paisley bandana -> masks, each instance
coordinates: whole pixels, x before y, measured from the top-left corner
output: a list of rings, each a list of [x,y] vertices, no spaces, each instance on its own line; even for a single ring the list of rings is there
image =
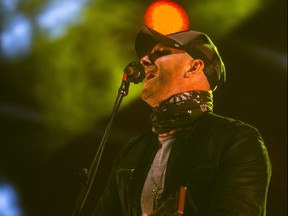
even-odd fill
[[[213,96],[212,91],[189,91],[191,92],[186,92],[174,95],[164,101],[157,107],[153,109],[151,116],[151,120],[153,127],[153,131],[159,134],[168,132],[173,129],[180,128],[184,127],[192,122],[205,112],[213,112]]]

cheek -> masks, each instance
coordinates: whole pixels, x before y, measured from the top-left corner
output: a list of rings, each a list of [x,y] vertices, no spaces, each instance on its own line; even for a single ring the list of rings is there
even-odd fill
[[[159,72],[158,80],[161,85],[170,84],[171,84],[171,83],[173,79],[173,74],[174,76],[173,72],[170,71],[172,70],[163,70],[163,72],[162,70],[160,74]]]
[[[176,64],[174,65],[169,66],[171,67],[167,67],[167,66],[164,68],[163,69],[159,75],[159,80],[164,83],[167,82],[171,83],[169,84],[176,83],[177,83],[182,80],[183,74],[183,68],[181,67]]]
[[[185,62],[183,57],[173,56],[173,58],[172,60],[172,56],[164,56],[166,57],[159,58],[157,62],[157,65],[160,71],[158,75],[159,75],[158,80],[162,85],[166,85],[164,84],[169,83],[169,85],[178,83],[184,81],[181,79],[183,79],[185,72],[186,67],[185,66]]]
[[[159,87],[158,91],[159,90],[166,92],[170,92],[174,90],[179,84],[180,83],[181,85],[181,81],[179,80],[179,76],[177,76],[174,72],[172,73],[168,73],[172,71],[166,71],[166,72],[159,74],[158,81]]]

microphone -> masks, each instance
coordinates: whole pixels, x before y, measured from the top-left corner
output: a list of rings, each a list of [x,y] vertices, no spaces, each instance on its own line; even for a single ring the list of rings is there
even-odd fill
[[[143,81],[145,78],[145,70],[143,66],[140,62],[131,62],[126,66],[124,70],[123,81],[134,82],[132,83],[136,84]]]

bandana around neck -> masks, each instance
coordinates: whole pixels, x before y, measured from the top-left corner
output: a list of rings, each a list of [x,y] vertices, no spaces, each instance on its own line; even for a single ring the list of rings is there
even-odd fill
[[[153,131],[159,134],[168,132],[173,129],[180,128],[184,127],[192,122],[205,112],[213,112],[213,96],[212,91],[189,91],[191,92],[186,92],[174,95],[162,102],[161,102],[159,106],[153,109],[151,116],[151,120],[153,128]]]

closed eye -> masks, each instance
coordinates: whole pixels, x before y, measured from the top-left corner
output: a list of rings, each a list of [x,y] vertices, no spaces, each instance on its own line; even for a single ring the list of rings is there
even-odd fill
[[[162,56],[166,55],[171,54],[171,51],[169,50],[164,50],[160,49],[162,50],[156,50],[154,53],[157,55]]]
[[[160,57],[171,54],[171,51],[169,50],[157,50],[152,53],[148,55],[148,59],[149,58],[151,62],[155,62],[157,58],[158,59]]]

